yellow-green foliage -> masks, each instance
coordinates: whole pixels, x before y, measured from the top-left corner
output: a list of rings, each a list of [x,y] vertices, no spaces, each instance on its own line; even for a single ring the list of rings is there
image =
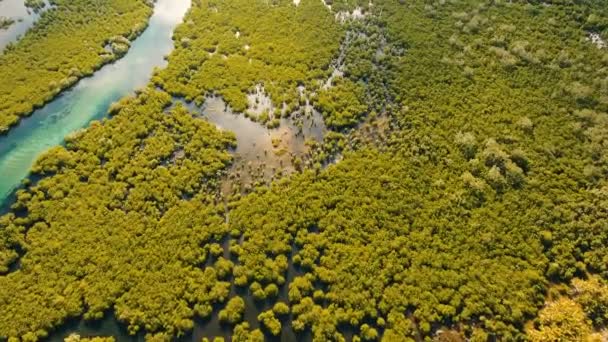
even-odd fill
[[[500,213],[520,210],[516,201],[505,207],[498,203],[470,211],[463,207],[453,206],[457,198],[432,192],[434,172],[423,176],[418,168],[401,159],[373,153],[346,156],[340,164],[317,176],[312,172],[307,172],[291,181],[276,185],[273,191],[254,194],[245,198],[231,213],[231,225],[244,233],[243,251],[238,258],[250,278],[270,282],[281,276],[284,269],[280,260],[294,241],[301,249],[295,258],[308,265],[306,277],[297,277],[289,284],[289,297],[295,317],[294,328],[309,327],[320,340],[334,336],[339,324],[359,325],[366,319],[387,318],[387,327],[393,335],[405,330],[406,338],[411,332],[409,320],[395,318],[406,308],[416,308],[414,316],[422,331],[427,332],[438,317],[461,321],[475,320],[484,315],[487,326],[500,326],[501,332],[506,333],[504,323],[515,324],[528,315],[533,315],[542,299],[543,280],[541,267],[536,266],[537,260],[543,260],[541,243],[523,244],[525,237],[506,233],[510,229],[523,231],[527,225],[526,220],[506,222],[498,219]],[[313,280],[328,286],[323,298],[332,305],[324,306],[313,301]],[[509,246],[479,239],[484,236],[510,240]],[[455,193],[465,192],[464,184],[451,189]],[[371,339],[373,331],[371,326],[366,332]],[[261,263],[258,258],[267,255],[267,261]]]
[[[256,1],[242,0],[228,0],[212,1],[205,0],[193,3],[193,8],[182,25],[175,32],[176,51],[170,56],[168,68],[155,77],[154,81],[175,95],[202,102],[204,96],[213,93],[220,94],[235,111],[242,112],[247,108],[246,94],[258,84],[262,84],[276,106],[284,102],[293,105],[297,100],[297,85],[306,85],[309,89],[316,85],[312,81],[329,76],[329,64],[337,51],[343,31],[332,15],[320,0],[304,0],[296,7],[291,0]]]
[[[46,6],[46,2],[43,0],[25,0],[24,3],[25,6],[31,9],[36,13],[37,13]]]
[[[73,85],[80,78],[91,74],[104,64],[115,60],[118,56],[110,51],[105,50],[104,46],[114,37],[120,35],[133,40],[146,26],[146,21],[152,12],[148,1],[140,0],[55,0],[53,9],[44,12],[33,28],[16,43],[8,46],[0,57],[0,133],[5,132],[23,116],[30,114],[34,109],[41,106],[63,90]]]
[[[241,297],[237,296],[230,299],[227,304],[225,308],[219,312],[219,319],[224,322],[235,324],[241,321],[243,317],[243,315],[245,308],[245,302]]]
[[[233,331],[232,340],[235,342],[261,342],[265,341],[264,334],[258,329],[250,330],[250,326],[248,322],[243,322],[243,323],[236,325]]]
[[[116,340],[112,337],[102,337],[82,338],[80,335],[76,334],[72,334],[63,340],[66,342],[113,342]]]
[[[583,310],[587,316],[593,323],[596,327],[601,328],[605,327],[608,322],[608,286],[605,280],[593,275],[589,280],[573,279],[572,284],[572,289],[570,294],[576,302],[582,306]]]
[[[412,1],[384,0],[372,4],[377,17],[347,27],[359,37],[346,49],[344,82],[350,85],[321,94],[325,107],[348,108],[351,103],[364,104],[378,112],[377,122],[371,114],[369,126],[380,131],[380,119],[386,122],[384,140],[365,142],[361,131],[326,134],[323,161],[333,152],[345,150],[338,164],[305,172],[229,202],[229,221],[213,202],[218,178],[231,160],[226,151],[235,138],[191,117],[181,106],[162,114],[170,96],[149,90],[112,108],[113,118],[68,138],[66,148],[54,148],[38,160],[32,171],[45,177],[18,194],[13,212],[0,219],[0,255],[5,273],[13,264],[21,267],[0,277],[0,305],[8,314],[0,316],[0,337],[36,337],[71,316],[96,317],[113,306],[119,319],[131,325],[131,331],[166,332],[165,338],[191,328],[193,315],[209,316],[215,304],[228,300],[231,281],[265,306],[258,317],[267,336],[281,331],[279,316],[297,332],[309,330],[314,341],[343,340],[345,326],[363,340],[400,341],[463,338],[473,341],[555,340],[556,335],[574,341],[593,336],[591,322],[599,328],[606,323],[605,279],[608,275],[608,148],[608,54],[584,39],[588,29],[604,30],[608,9],[602,1],[553,1],[551,6],[523,1]],[[327,63],[337,53],[337,41],[346,34],[320,1],[303,0],[297,8],[291,1],[216,1],[198,2],[175,36],[179,46],[171,57],[168,69],[157,74],[154,81],[171,93],[198,100],[213,90],[223,96],[237,109],[245,107],[245,92],[262,81],[275,102],[286,101],[299,81],[307,85],[328,74]],[[244,322],[233,327],[234,341],[262,341],[265,334]],[[220,314],[223,321],[241,322],[245,300],[235,296]],[[550,283],[571,284],[571,298],[545,302]],[[237,238],[230,243],[235,263],[219,256],[225,252],[217,242],[229,233]],[[351,125],[361,118],[354,109],[339,119]],[[357,101],[340,102],[362,92]],[[288,282],[292,266],[298,273]],[[212,267],[200,267],[210,257]]]
[[[275,316],[273,310],[268,310],[258,315],[258,319],[263,326],[269,331],[271,335],[278,336],[281,331],[281,323]]]
[[[214,202],[200,189],[212,187],[217,174],[232,160],[226,149],[235,143],[232,134],[219,132],[210,123],[192,117],[181,105],[164,113],[170,97],[164,93],[147,90],[124,102],[124,107],[110,120],[94,124],[88,129],[69,138],[66,147],[52,149],[41,157],[33,168],[35,173],[49,175],[38,183],[21,192],[15,207],[28,212],[21,218],[10,214],[2,218],[1,232],[5,234],[27,228],[27,238],[20,241],[27,254],[21,258],[21,269],[0,278],[0,301],[3,313],[0,317],[0,338],[17,337],[33,334],[40,336],[69,317],[81,315],[91,319],[100,318],[106,310],[114,306],[118,318],[128,324],[131,333],[145,327],[147,332],[165,331],[172,335],[192,328],[194,315],[207,316],[212,312],[212,304],[227,300],[230,284],[221,280],[219,272],[211,267],[198,267],[209,257],[202,247],[228,232]]]
[[[363,102],[365,100],[364,95],[364,87],[347,79],[340,78],[335,81],[334,86],[320,91],[318,99],[315,103],[315,107],[322,113],[327,126],[336,129],[341,129],[351,127],[358,123],[368,108]]]
[[[0,235],[0,274],[6,273],[9,269],[9,265],[13,263],[19,256],[15,248],[23,242],[22,234],[23,232],[23,227],[19,227],[13,224],[11,216],[6,215],[1,217],[0,218]]]
[[[566,298],[561,298],[556,301],[548,304],[539,314],[539,327],[530,330],[528,333],[530,341],[534,342],[557,341],[602,341],[599,337],[594,339],[591,335],[591,326],[580,306],[570,299]]]
[[[0,17],[0,31],[4,30],[8,28],[15,22],[12,18]]]
[[[289,306],[285,303],[283,302],[278,302],[274,305],[273,310],[276,315],[283,316],[289,314],[290,308],[289,310]]]
[[[310,172],[257,192],[234,205],[230,223],[245,235],[239,259],[249,281],[278,282],[286,270],[281,261],[295,242],[298,252],[292,260],[306,272],[288,285],[295,330],[311,328],[314,340],[336,339],[342,324],[363,328],[363,322],[385,321],[385,340],[405,341],[420,334],[432,338],[438,326],[449,322],[464,328],[463,337],[479,340],[494,334],[500,340],[524,339],[523,324],[538,313],[549,281],[563,282],[589,271],[607,275],[606,53],[581,38],[587,34],[580,28],[580,15],[567,15],[570,11],[605,11],[605,6],[541,5],[496,3],[483,5],[478,1],[436,3],[386,1],[374,5],[383,9],[388,39],[410,47],[391,67],[394,76],[389,90],[399,109],[389,114],[394,128],[385,152],[365,151],[345,155],[339,164],[320,173]],[[505,65],[490,47],[507,45],[515,59]],[[579,55],[568,67],[560,67],[560,54]],[[372,339],[377,326],[367,323],[365,335]],[[602,315],[602,306],[586,306]]]

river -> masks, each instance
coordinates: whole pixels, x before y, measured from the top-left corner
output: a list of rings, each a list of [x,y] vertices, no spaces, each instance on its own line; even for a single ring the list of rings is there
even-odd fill
[[[0,203],[9,204],[13,199],[11,195],[23,179],[27,177],[32,164],[42,152],[63,142],[66,135],[85,127],[92,121],[104,118],[110,105],[121,98],[148,84],[154,68],[166,66],[164,56],[171,52],[173,45],[171,37],[174,28],[179,24],[190,5],[190,0],[157,0],[148,28],[135,40],[126,56],[114,63],[103,67],[91,77],[81,80],[78,84],[23,120],[0,139]],[[220,98],[209,97],[203,106],[198,107],[191,103],[186,105],[195,115],[214,124],[220,129],[235,132],[238,147],[233,151],[235,159],[230,172],[234,177],[222,187],[227,192],[234,182],[245,184],[260,178],[267,180],[277,175],[290,173],[296,170],[291,162],[307,153],[307,141],[312,140],[320,143],[326,130],[322,117],[308,103],[303,112],[288,119],[283,118],[278,128],[270,129],[243,116],[232,112]],[[109,311],[102,320],[95,322],[86,322],[81,318],[72,319],[50,333],[46,341],[60,341],[74,333],[84,336],[114,336],[117,341],[143,341],[143,335],[129,336],[125,328]],[[216,311],[209,320],[196,319],[194,329],[179,341],[200,341],[202,337],[222,336],[229,338],[232,328],[219,323]],[[254,328],[260,327],[256,315],[272,307],[270,302],[256,302],[247,291],[241,291],[233,285],[231,295],[241,294],[246,302],[245,320]],[[291,316],[282,319],[281,336],[269,340],[310,340],[310,333],[296,334],[291,328]],[[280,288],[279,300],[287,302],[287,291],[289,282],[302,272],[293,266],[290,258],[286,277],[287,283]],[[228,254],[228,239],[222,243]],[[184,101],[175,98],[175,103]]]
[[[182,20],[190,5],[190,0],[157,0],[153,15],[150,19],[149,26],[133,43],[127,55],[113,64],[106,65],[91,77],[83,79],[74,87],[33,113],[31,117],[24,119],[5,136],[0,136],[0,199],[3,203],[28,174],[32,164],[41,153],[51,147],[62,143],[66,135],[87,126],[92,120],[103,118],[111,104],[139,88],[147,85],[155,67],[162,67],[166,65],[164,57],[173,50],[172,34],[174,29]]]

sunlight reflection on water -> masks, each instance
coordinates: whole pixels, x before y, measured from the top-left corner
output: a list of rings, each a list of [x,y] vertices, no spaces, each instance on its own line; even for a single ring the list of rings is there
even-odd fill
[[[0,196],[0,202],[4,201],[27,175],[32,164],[41,153],[49,148],[62,143],[65,136],[88,125],[91,121],[105,117],[108,107],[114,102],[138,88],[147,85],[154,68],[167,65],[164,56],[174,48],[171,38],[174,27],[179,24],[190,5],[190,0],[158,0],[149,26],[139,38],[135,40],[126,56],[111,65],[107,65],[95,73],[93,77],[83,79],[73,88],[38,110],[11,130],[8,135],[0,137]]]

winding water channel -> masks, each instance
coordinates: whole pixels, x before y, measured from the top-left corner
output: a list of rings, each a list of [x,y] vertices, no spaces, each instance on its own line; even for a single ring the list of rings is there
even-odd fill
[[[27,8],[24,4],[24,0],[0,0],[0,17],[8,18],[14,21],[7,29],[0,29],[0,53],[10,43],[14,42],[26,33],[28,29],[32,27],[44,10],[49,8],[48,2],[46,2],[47,5],[37,13]]]
[[[0,198],[0,202],[4,201],[28,174],[32,164],[41,153],[51,147],[62,143],[66,135],[88,125],[91,121],[104,117],[110,104],[148,83],[155,67],[163,67],[166,63],[164,56],[173,50],[172,31],[181,22],[190,5],[190,0],[157,0],[154,13],[149,22],[149,26],[140,37],[136,39],[127,55],[113,64],[107,65],[95,73],[92,77],[81,80],[75,87],[64,93],[41,109],[35,111],[32,116],[21,121],[20,125],[10,130],[8,135],[0,137]]]
[[[33,113],[31,117],[24,119],[5,136],[0,137],[0,208],[6,209],[13,199],[14,192],[28,175],[32,165],[42,152],[63,142],[65,136],[86,126],[92,121],[104,118],[110,105],[136,89],[147,85],[155,67],[162,67],[166,65],[165,57],[173,48],[171,36],[176,25],[180,23],[190,4],[190,0],[157,0],[154,13],[146,30],[132,45],[127,55],[115,63],[105,66],[91,77],[82,80],[73,88],[65,92],[53,101]],[[326,129],[321,115],[308,104],[297,120],[283,118],[278,128],[270,129],[230,110],[220,98],[209,97],[201,109],[191,104],[185,104],[194,114],[214,124],[220,129],[234,132],[237,139],[237,147],[235,151],[235,161],[231,169],[231,179],[225,182],[222,189],[225,193],[232,192],[235,185],[249,186],[259,179],[269,181],[272,177],[288,174],[294,171],[293,161],[307,153],[307,140],[321,141]],[[249,100],[254,103],[256,96],[266,96],[262,94],[251,94]],[[272,107],[269,98],[258,99]]]
[[[78,84],[23,120],[6,135],[0,137],[0,208],[10,203],[15,190],[28,175],[32,165],[40,154],[49,148],[61,144],[65,136],[89,125],[91,121],[104,118],[110,105],[121,98],[148,84],[154,68],[167,65],[164,57],[173,50],[172,31],[181,22],[192,0],[156,0],[155,10],[148,27],[139,38],[135,40],[126,56],[114,63],[103,67],[91,77],[81,80]],[[321,141],[326,130],[322,117],[309,105],[301,112],[287,119],[283,118],[278,128],[270,129],[243,116],[232,112],[220,98],[209,97],[201,107],[185,103],[194,115],[215,124],[219,129],[235,132],[238,147],[233,151],[235,160],[230,171],[232,179],[224,184],[230,187],[233,181],[240,184],[251,182],[256,177],[268,179],[278,174],[286,174],[294,171],[293,160],[307,153],[307,140]],[[62,341],[73,333],[83,336],[114,336],[117,341],[143,341],[143,335],[131,336],[110,310],[103,319],[95,322],[86,322],[80,318],[72,319],[50,333],[48,341]],[[196,319],[193,331],[182,337],[180,341],[199,341],[204,337],[225,336],[228,340],[233,328],[219,323],[216,311],[209,320]],[[254,328],[260,327],[256,315],[271,307],[271,302],[256,302],[246,289],[240,289],[232,285],[231,296],[240,295],[246,300],[245,320]],[[310,340],[309,332],[297,336],[291,328],[291,316],[282,319],[282,334],[274,340]],[[293,266],[290,256],[286,284],[280,289],[279,300],[287,301],[288,283],[301,272]],[[225,250],[224,257],[231,259],[228,249],[229,239],[222,242]],[[175,98],[174,103],[184,102]]]
[[[237,140],[237,146],[234,151],[234,159],[229,172],[229,176],[222,184],[222,192],[226,194],[239,192],[239,187],[249,187],[257,181],[268,181],[274,178],[289,174],[295,171],[293,160],[302,157],[309,152],[307,141],[322,142],[326,129],[322,116],[310,106],[305,108],[305,113],[300,113],[299,117],[281,118],[279,127],[272,129],[251,120],[239,113],[232,112],[222,99],[217,97],[208,97],[202,107],[198,107],[191,103],[184,104],[193,114],[212,123],[219,129],[234,132]],[[296,121],[300,122],[301,128],[297,126]]]

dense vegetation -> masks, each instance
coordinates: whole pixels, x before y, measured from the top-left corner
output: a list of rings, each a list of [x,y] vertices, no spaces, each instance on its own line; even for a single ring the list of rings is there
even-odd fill
[[[24,2],[25,6],[31,9],[36,13],[38,13],[38,12],[46,7],[46,2],[43,0],[25,0]]]
[[[332,12],[316,0],[303,0],[297,4],[285,1],[199,1],[175,34],[177,48],[169,58],[169,67],[155,75],[154,86],[112,107],[112,117],[66,139],[66,146],[53,149],[39,159],[32,171],[42,178],[20,191],[11,212],[0,219],[0,305],[10,313],[0,317],[0,338],[19,337],[33,341],[72,316],[98,319],[112,309],[132,333],[143,331],[149,340],[165,340],[192,330],[194,318],[215,316],[232,330],[233,341],[261,341],[280,335],[286,327],[315,341],[399,341],[600,341],[608,320],[608,156],[608,50],[598,48],[589,35],[607,38],[608,10],[601,1],[552,1],[550,5],[533,1],[381,1],[365,6],[366,16],[342,21],[335,11],[351,11],[361,3],[332,1]],[[224,203],[216,188],[230,160],[234,137],[189,114],[180,104],[172,108],[170,94],[201,102],[210,92],[223,96],[236,111],[247,110],[247,94],[261,83],[275,104],[286,102],[288,115],[308,96],[332,130],[313,154],[317,166]],[[256,302],[254,319],[246,317],[250,299]],[[341,160],[323,170],[319,164]],[[299,84],[309,90],[300,97]],[[218,244],[228,238],[227,251]]]
[[[52,9],[44,12],[33,28],[24,35],[18,42],[8,45],[0,56],[0,134],[8,130],[19,121],[20,117],[28,115],[36,108],[48,102],[63,90],[75,84],[80,78],[90,75],[101,66],[118,58],[128,49],[128,42],[142,32],[152,11],[151,5],[147,1],[109,0],[98,1],[86,0],[54,0]],[[107,49],[108,43],[113,48]]]
[[[253,92],[256,85],[262,85],[276,106],[280,108],[283,102],[287,105],[287,115],[296,107],[298,98],[297,86],[301,85],[314,90],[318,87],[317,81],[330,75],[329,65],[339,46],[342,29],[321,1],[303,1],[296,7],[291,0],[277,0],[271,5],[263,1],[203,1],[193,8],[184,24],[175,31],[176,50],[169,58],[169,66],[153,80],[174,95],[201,103],[208,94],[219,94],[236,112],[245,112],[248,108],[247,93]]]
[[[194,313],[203,316],[211,314],[212,303],[226,301],[230,284],[221,280],[226,274],[219,274],[213,267],[199,268],[208,258],[208,252],[200,245],[228,232],[217,209],[203,189],[210,186],[231,158],[226,149],[235,143],[231,133],[222,133],[206,122],[194,119],[183,107],[175,107],[165,114],[164,110],[170,103],[169,95],[149,90],[125,101],[124,106],[109,122],[94,124],[86,131],[67,138],[67,146],[52,149],[40,158],[32,171],[41,175],[50,175],[20,194],[14,209],[28,213],[23,217],[10,214],[2,218],[2,231],[5,243],[18,244],[28,252],[20,259],[20,269],[0,278],[0,304],[4,313],[0,319],[1,336],[21,336],[28,340],[44,336],[45,331],[70,317],[83,314],[90,319],[101,318],[107,308],[114,307],[119,318],[129,323],[130,331],[135,332],[145,327],[146,331],[162,330],[174,334],[191,328]],[[7,266],[17,255],[3,253],[2,264]],[[18,237],[26,228],[27,236]],[[164,298],[161,305],[156,298]]]

